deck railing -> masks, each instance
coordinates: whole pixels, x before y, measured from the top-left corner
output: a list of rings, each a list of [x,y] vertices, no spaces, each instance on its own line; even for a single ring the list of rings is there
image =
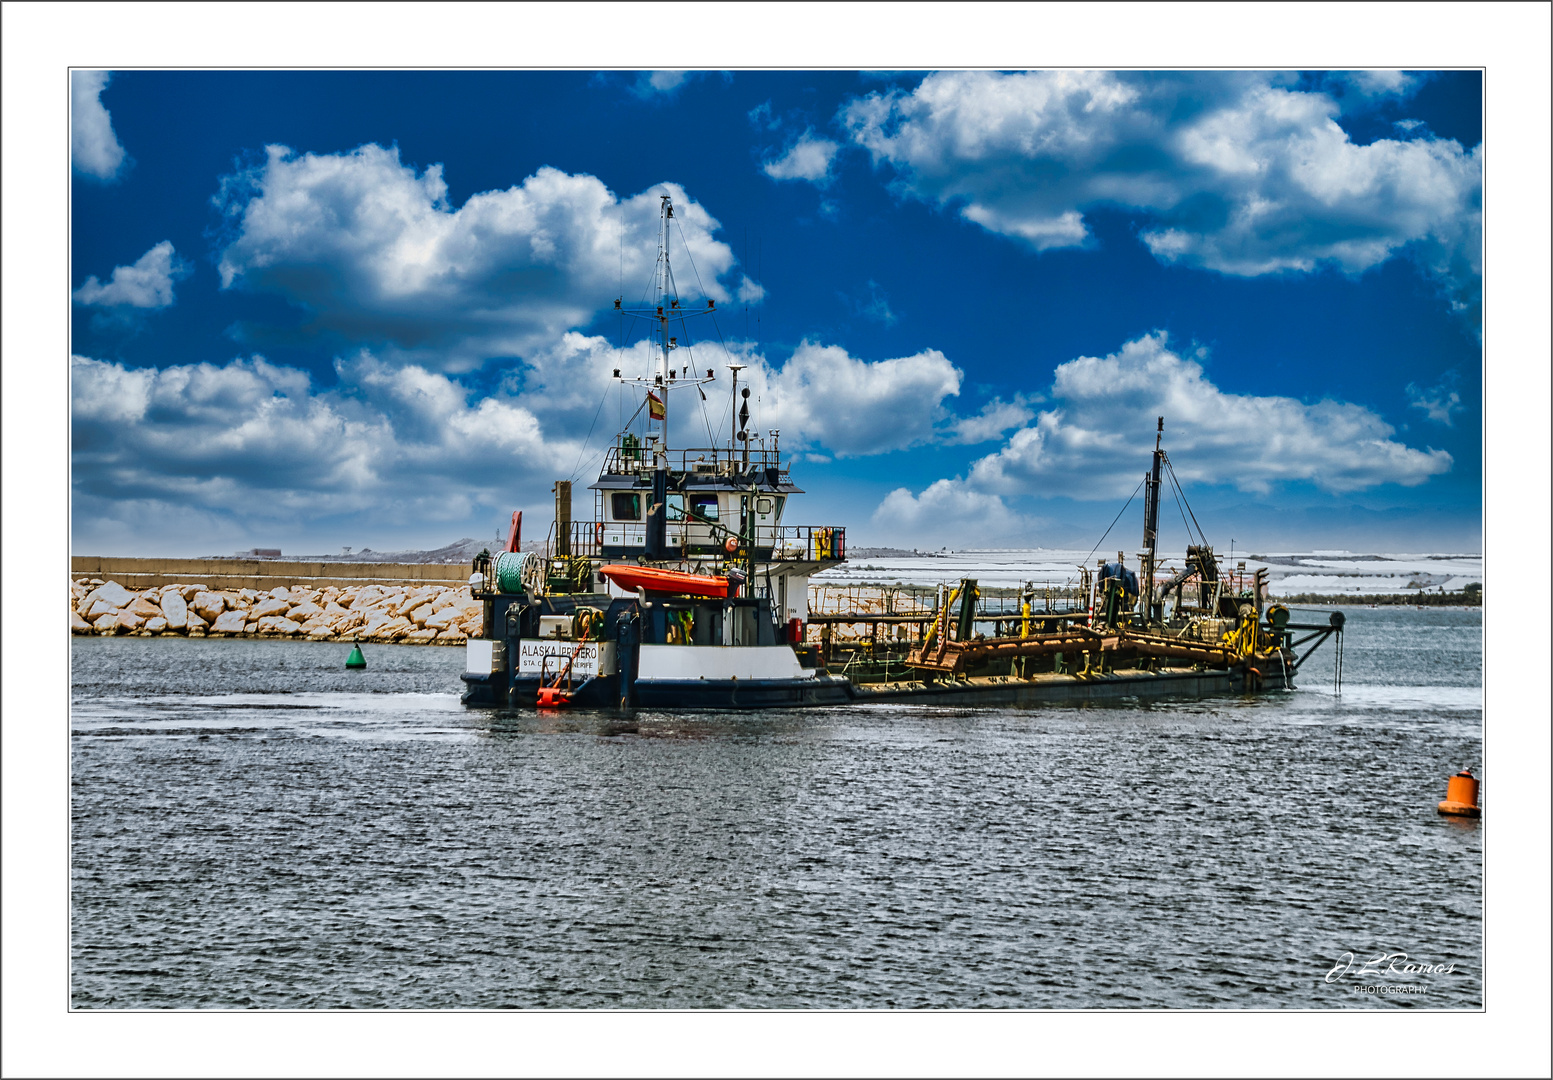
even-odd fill
[[[660,450],[645,446],[624,446],[617,444],[607,450],[603,472],[616,475],[631,475],[649,471],[660,467],[679,472],[738,478],[748,475],[750,471],[775,469],[786,479],[791,468],[783,463],[777,450],[752,447],[747,452],[720,447],[694,447],[677,450]]]
[[[845,527],[794,525],[758,526],[754,529],[753,546],[758,561],[799,562],[840,562],[846,559]],[[599,558],[636,557],[646,547],[646,524],[639,523],[598,522],[572,522],[567,532],[568,543],[562,551],[553,525],[544,551],[547,559],[563,556]],[[705,557],[711,555],[728,556],[727,541],[735,535],[727,527],[695,521],[674,521],[666,523],[665,550],[669,557]]]

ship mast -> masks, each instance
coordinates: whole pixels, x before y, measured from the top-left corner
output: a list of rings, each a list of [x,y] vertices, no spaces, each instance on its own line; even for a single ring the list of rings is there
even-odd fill
[[[1154,572],[1157,559],[1157,531],[1160,499],[1161,469],[1163,455],[1162,444],[1163,416],[1157,419],[1156,446],[1153,455],[1151,472],[1146,476],[1145,489],[1145,517],[1143,542],[1147,552],[1146,562],[1143,567],[1144,617],[1150,621],[1156,619],[1154,596]]]
[[[644,404],[648,412],[648,442],[652,441],[653,426],[657,425],[658,446],[657,453],[666,459],[668,448],[669,413],[669,390],[684,386],[697,386],[714,380],[713,370],[707,369],[704,377],[699,377],[688,365],[682,370],[672,366],[671,353],[680,347],[677,337],[670,334],[670,319],[682,322],[691,316],[709,314],[715,310],[715,301],[708,298],[704,309],[690,311],[681,305],[672,273],[670,258],[670,222],[675,216],[670,194],[661,194],[660,199],[660,217],[658,235],[658,254],[653,283],[656,303],[651,309],[627,309],[623,307],[623,297],[615,300],[615,308],[626,314],[651,320],[655,339],[652,343],[654,369],[650,375],[640,378],[622,377],[617,368],[614,376],[624,383],[632,383],[644,388],[647,399]]]
[[[664,448],[668,447],[668,400],[667,387],[670,376],[669,353],[672,347],[668,329],[668,316],[665,310],[673,308],[668,241],[668,224],[674,215],[670,195],[660,195],[660,217],[656,315],[659,340],[658,360],[655,384],[662,388],[662,415],[660,431]]]

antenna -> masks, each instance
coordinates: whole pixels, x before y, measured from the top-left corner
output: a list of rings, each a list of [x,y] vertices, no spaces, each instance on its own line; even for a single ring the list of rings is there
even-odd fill
[[[669,422],[669,390],[679,386],[697,386],[714,380],[709,368],[705,378],[698,378],[687,364],[682,372],[678,366],[671,368],[670,352],[679,347],[678,337],[669,333],[670,318],[683,322],[689,316],[713,313],[716,304],[708,299],[706,309],[692,311],[682,306],[675,292],[669,252],[669,222],[675,217],[671,194],[660,194],[659,251],[655,270],[656,304],[650,309],[628,309],[623,307],[623,297],[616,300],[616,307],[622,314],[651,320],[656,340],[656,370],[644,378],[620,378],[618,368],[615,376],[623,383],[633,383],[645,388],[643,407],[647,408],[649,438],[653,422],[659,423],[660,452],[667,454]]]
[[[736,449],[737,433],[736,421],[734,417],[734,403],[738,401],[738,373],[749,366],[737,363],[726,364],[733,374],[733,384],[731,394],[730,419],[730,461]]]

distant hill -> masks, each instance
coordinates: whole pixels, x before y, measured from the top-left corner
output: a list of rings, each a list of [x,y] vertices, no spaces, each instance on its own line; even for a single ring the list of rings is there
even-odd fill
[[[441,548],[430,550],[375,551],[369,548],[331,554],[283,554],[277,551],[257,550],[208,558],[268,561],[295,561],[337,563],[460,564],[470,562],[481,550],[500,551],[504,546],[504,541],[463,538]],[[543,551],[544,540],[531,540],[522,542],[522,551]]]

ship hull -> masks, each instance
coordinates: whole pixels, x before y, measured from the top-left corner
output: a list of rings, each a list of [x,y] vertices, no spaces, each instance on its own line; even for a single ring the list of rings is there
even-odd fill
[[[1123,671],[1088,677],[1054,674],[1029,677],[996,676],[929,682],[859,683],[836,675],[804,679],[734,679],[638,680],[623,702],[618,676],[600,676],[577,685],[568,703],[573,707],[595,709],[634,707],[668,711],[752,711],[882,703],[926,705],[1023,708],[1094,703],[1141,698],[1194,698],[1249,693],[1258,689],[1242,669],[1216,671]],[[540,685],[537,679],[517,679],[509,686],[465,674],[464,705],[479,708],[535,708]]]

